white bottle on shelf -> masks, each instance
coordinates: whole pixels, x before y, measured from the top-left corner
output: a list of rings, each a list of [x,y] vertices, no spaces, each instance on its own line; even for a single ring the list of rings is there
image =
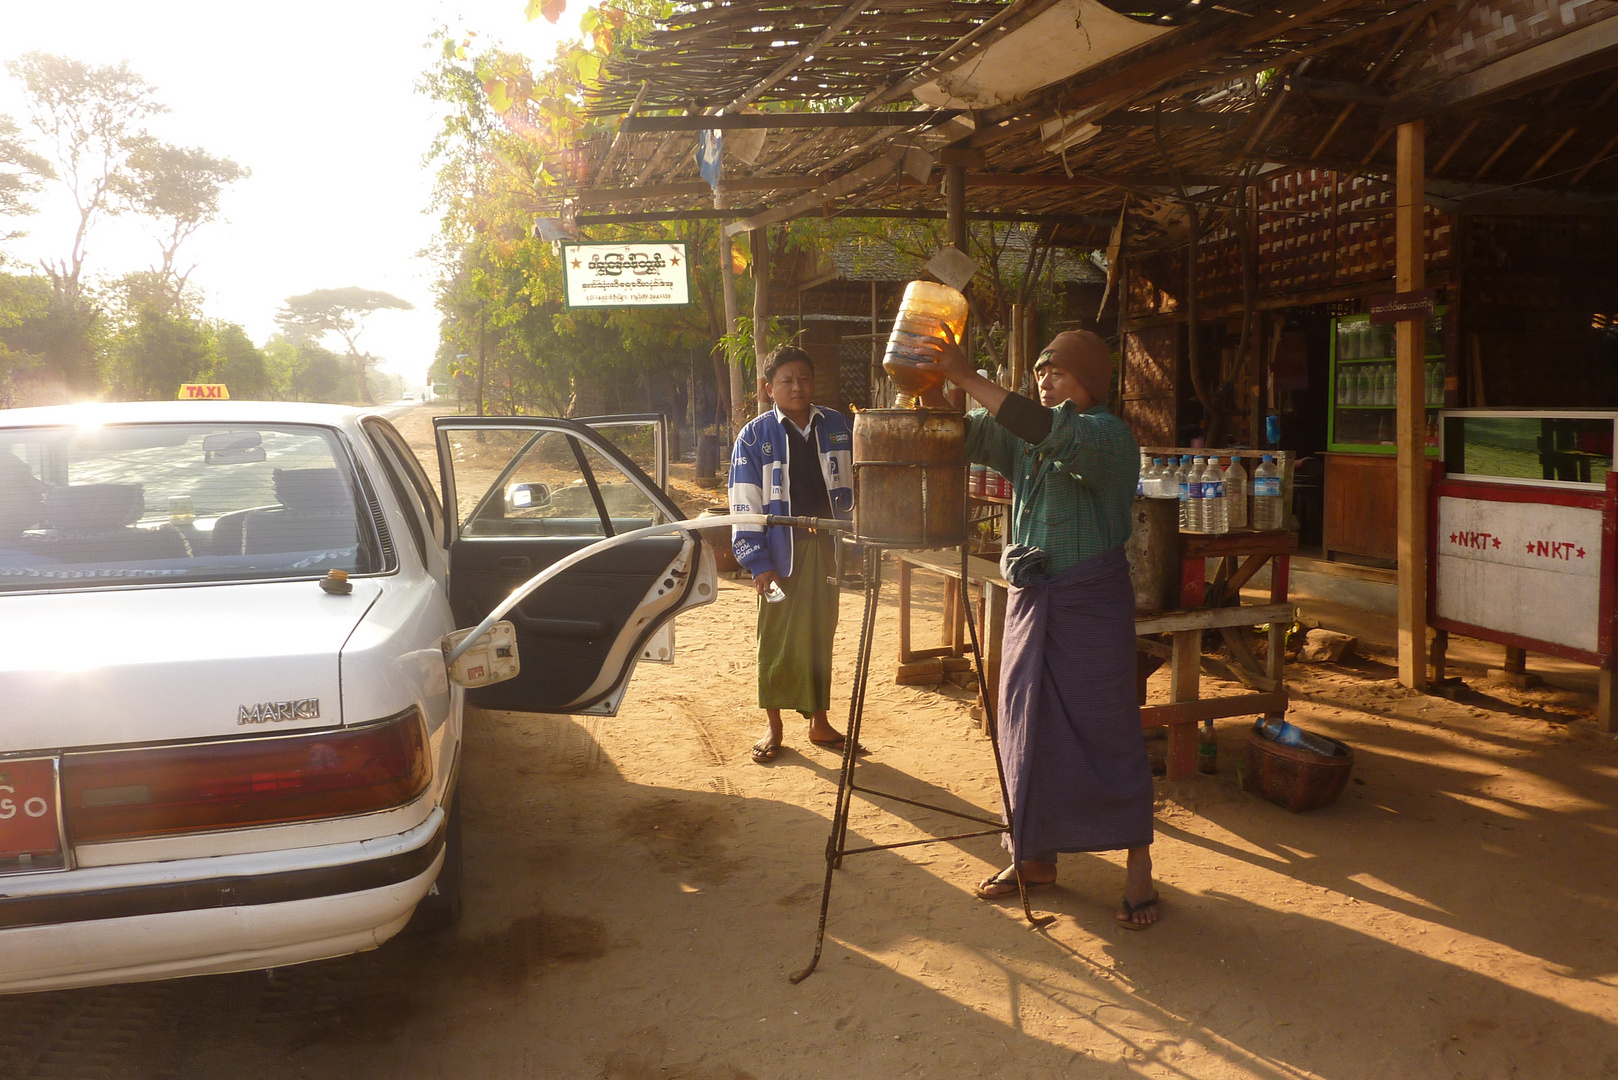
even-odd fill
[[[1224,475],[1229,528],[1234,530],[1248,528],[1249,520],[1248,493],[1248,478],[1240,456],[1232,455],[1231,462]]]
[[[1188,476],[1190,465],[1188,458],[1181,457],[1174,460],[1173,478],[1179,502],[1179,526],[1181,531],[1190,531],[1190,501]]]
[[[1280,471],[1270,454],[1265,454],[1254,476],[1253,509],[1253,525],[1260,530],[1277,530],[1283,527]]]
[[[1206,459],[1201,456],[1195,456],[1188,477],[1188,488],[1190,504],[1189,514],[1190,532],[1204,533],[1208,531],[1206,507],[1206,491],[1204,479],[1206,468]]]
[[[1210,456],[1208,466],[1204,476],[1204,502],[1207,531],[1216,535],[1228,533],[1230,526],[1229,521],[1228,494],[1225,482],[1225,472],[1217,456]]]

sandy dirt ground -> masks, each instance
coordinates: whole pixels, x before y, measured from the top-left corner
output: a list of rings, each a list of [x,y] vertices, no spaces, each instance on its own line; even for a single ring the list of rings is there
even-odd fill
[[[807,745],[801,725],[788,724],[787,749],[771,768],[752,764],[746,750],[760,732],[750,648],[755,600],[745,583],[724,581],[717,602],[680,618],[676,663],[640,668],[621,715],[607,720],[476,712],[468,716],[465,772],[466,918],[449,934],[406,934],[369,954],[281,970],[8,999],[0,1013],[0,1077],[533,1077],[714,1080],[841,1077],[1488,1078],[1618,1078],[1618,744],[1594,726],[1589,672],[1530,658],[1548,685],[1521,692],[1483,674],[1495,648],[1457,641],[1450,655],[1470,689],[1454,702],[1397,687],[1388,620],[1303,599],[1306,614],[1361,637],[1361,658],[1341,665],[1290,666],[1291,720],[1354,745],[1355,778],[1335,806],[1298,816],[1239,790],[1234,773],[1247,722],[1221,721],[1219,774],[1158,784],[1156,858],[1164,921],[1141,934],[1114,925],[1122,856],[1063,856],[1058,887],[1033,894],[1055,924],[1031,933],[1015,908],[974,900],[972,885],[1004,862],[993,837],[851,857],[837,874],[824,960],[802,985],[786,980],[811,954],[838,757]],[[969,719],[967,692],[893,685],[897,605],[890,585],[880,611],[861,769],[866,782],[910,798],[986,813],[999,811],[989,744]],[[951,818],[910,807],[855,804],[850,841],[890,842],[956,830]],[[845,720],[860,594],[845,590],[835,693]],[[399,422],[419,439],[422,409]]]

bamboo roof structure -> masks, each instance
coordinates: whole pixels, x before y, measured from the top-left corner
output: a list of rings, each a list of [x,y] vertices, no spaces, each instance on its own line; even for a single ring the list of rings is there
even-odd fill
[[[617,135],[585,146],[573,174],[547,209],[584,226],[595,222],[724,216],[734,233],[806,214],[943,217],[943,168],[964,166],[970,218],[1038,222],[1059,229],[1064,243],[1102,245],[1126,202],[1134,244],[1181,230],[1184,206],[1231,209],[1268,175],[1315,167],[1383,181],[1393,172],[1394,128],[1401,120],[1426,119],[1429,201],[1444,209],[1527,213],[1612,212],[1618,160],[1618,1],[1595,0],[856,0],[852,3],[725,1],[680,9],[635,48],[615,56],[588,104],[597,114],[621,116]],[[1112,55],[1078,56],[1071,72],[1035,65],[1039,41],[1052,28],[1119,27],[1141,39]],[[704,126],[724,131],[723,177],[715,188],[701,178],[695,149]],[[972,83],[986,71],[1029,84],[998,98]]]

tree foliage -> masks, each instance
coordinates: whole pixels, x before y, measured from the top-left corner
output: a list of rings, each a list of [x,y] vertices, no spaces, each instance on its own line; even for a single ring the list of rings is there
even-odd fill
[[[114,187],[133,142],[144,134],[139,125],[147,118],[167,110],[156,99],[154,89],[126,64],[93,67],[78,60],[31,51],[8,66],[22,83],[31,121],[48,142],[59,179],[70,194],[79,216],[70,250],[62,259],[47,261],[45,268],[58,292],[73,304],[78,301],[86,253],[85,242],[94,218],[110,209]]]
[[[156,271],[162,290],[154,299],[164,311],[177,301],[191,270],[180,272],[175,264],[179,247],[203,226],[219,217],[221,195],[226,187],[250,176],[250,170],[227,158],[217,157],[202,149],[175,146],[147,136],[132,140],[124,167],[112,180],[112,189],[121,207],[152,221],[162,257]]]
[[[0,114],[0,242],[16,239],[25,234],[22,230],[8,227],[7,222],[32,214],[35,208],[28,199],[42,188],[44,180],[54,178],[55,174],[47,159],[33,151],[21,136],[21,130],[11,117]]]
[[[718,272],[719,235],[715,222],[660,223],[634,228],[592,228],[590,240],[627,239],[686,243],[694,303],[683,308],[569,309],[564,302],[561,261],[552,244],[532,237],[533,209],[560,180],[572,177],[581,141],[612,134],[613,120],[586,115],[581,91],[596,81],[609,54],[646,32],[667,4],[639,0],[587,9],[580,19],[585,40],[564,43],[543,66],[471,36],[444,39],[439,60],[423,77],[420,89],[439,103],[444,118],[426,158],[436,170],[435,207],[441,217],[438,295],[442,339],[433,374],[455,382],[466,400],[477,399],[493,411],[538,411],[566,415],[654,408],[680,415],[695,385],[704,419],[725,413],[726,363],[717,343],[725,331]]]
[[[333,333],[344,342],[360,395],[366,403],[372,400],[366,369],[375,360],[370,354],[361,351],[358,342],[366,317],[383,310],[414,310],[414,304],[382,291],[351,286],[342,288],[317,290],[287,298],[275,319],[285,333],[296,342],[318,343]]]

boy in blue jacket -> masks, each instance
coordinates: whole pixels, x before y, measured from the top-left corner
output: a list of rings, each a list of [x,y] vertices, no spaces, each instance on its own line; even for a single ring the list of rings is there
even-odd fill
[[[783,739],[782,709],[794,709],[810,719],[810,743],[841,751],[845,738],[828,724],[833,643],[839,611],[835,536],[782,526],[734,527],[733,548],[759,595],[757,641],[759,707],[766,710],[770,730],[752,748],[753,761],[764,764],[775,760]],[[813,404],[814,369],[811,357],[801,348],[783,345],[767,356],[762,373],[775,407],[746,424],[736,441],[730,471],[730,497],[733,513],[760,513],[787,516],[849,518],[852,509],[850,427],[842,414]],[[772,586],[785,593],[784,599],[771,603]]]

